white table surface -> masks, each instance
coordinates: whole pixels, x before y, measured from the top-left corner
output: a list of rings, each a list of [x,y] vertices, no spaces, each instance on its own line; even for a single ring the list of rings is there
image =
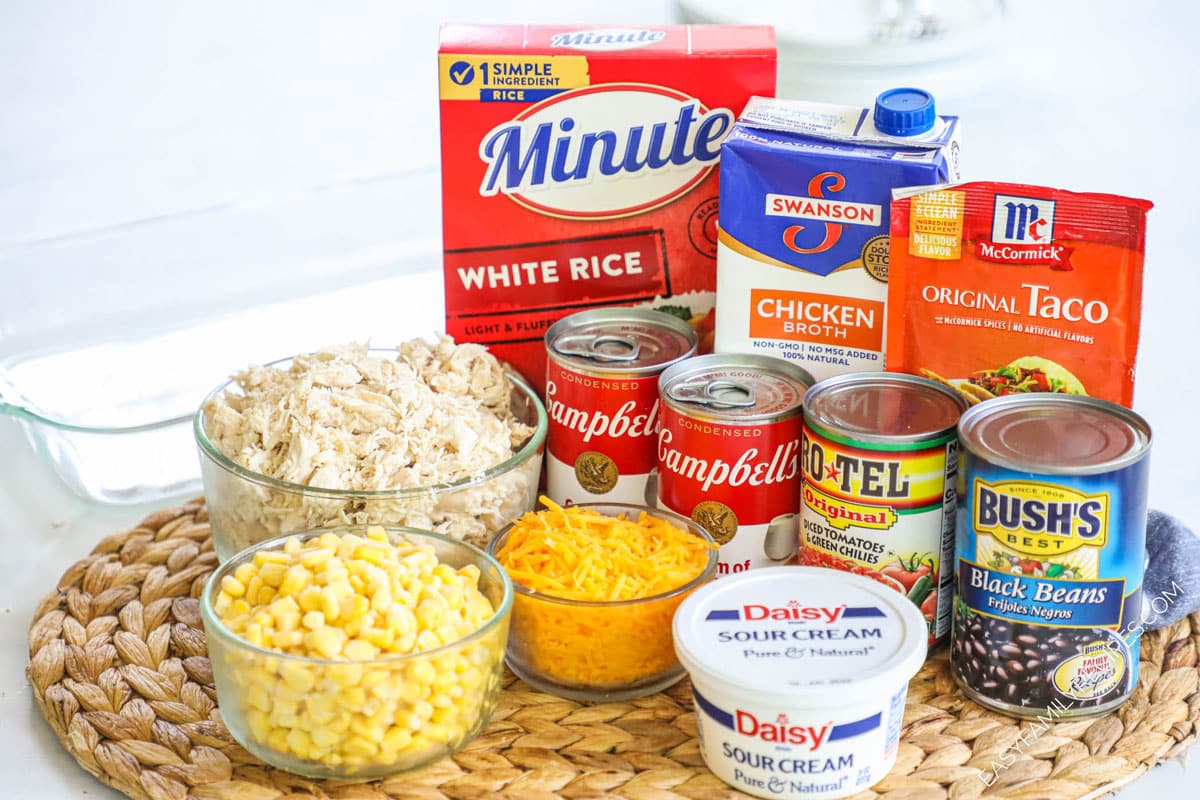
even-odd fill
[[[669,0],[582,2],[539,10],[534,4],[372,2],[355,4],[214,2],[104,5],[80,1],[0,5],[0,349],[47,347],[138,322],[170,328],[235,307],[390,277],[396,306],[388,319],[346,316],[345,337],[424,335],[441,323],[437,198],[436,31],[440,21],[521,21],[662,22],[675,15]],[[1200,279],[1195,256],[1200,100],[1195,8],[1191,3],[1014,2],[999,44],[985,60],[941,73],[895,69],[878,83],[902,85],[915,75],[939,95],[940,109],[964,118],[966,175],[1129,194],[1151,199],[1142,336],[1135,407],[1156,429],[1150,502],[1200,527],[1195,398],[1200,397]],[[13,421],[0,421],[0,773],[3,797],[119,797],[76,766],[38,715],[23,673],[28,656],[26,634],[37,600],[106,533],[129,527],[151,508],[92,506],[68,494],[33,456]],[[1200,768],[1175,761],[1151,772],[1120,792],[1122,800],[1194,796]],[[749,21],[776,21],[804,6],[747,0],[732,5]],[[784,74],[783,85],[816,97],[848,91]],[[869,101],[858,85],[849,101]]]

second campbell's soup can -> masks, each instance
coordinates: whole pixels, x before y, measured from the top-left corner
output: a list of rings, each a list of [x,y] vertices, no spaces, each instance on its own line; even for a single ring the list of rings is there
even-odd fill
[[[788,563],[796,556],[799,538],[801,403],[813,380],[807,371],[780,359],[755,355],[715,354],[688,359],[664,371],[658,384],[661,404],[658,438],[658,505],[690,518],[706,528],[721,546],[718,575],[737,573],[755,567]]]
[[[548,360],[545,397],[549,423],[547,438],[547,495],[559,504],[605,501],[652,505],[655,498],[651,477],[656,465],[655,437],[658,413],[658,378],[664,369],[696,353],[698,336],[688,323],[666,313],[643,309],[615,308],[580,312],[560,320],[548,329],[545,337]]]
[[[802,526],[801,563],[863,574],[906,595],[923,612],[931,645],[948,634],[953,594],[953,556],[959,458],[957,424],[967,402],[946,385],[914,375],[875,372],[846,374],[821,381],[806,394],[804,402]]]

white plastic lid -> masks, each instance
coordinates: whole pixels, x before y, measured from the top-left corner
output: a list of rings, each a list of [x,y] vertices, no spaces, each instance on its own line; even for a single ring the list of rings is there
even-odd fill
[[[848,695],[831,687],[851,688],[854,697],[893,693],[916,673],[926,658],[928,629],[923,615],[906,596],[874,580],[847,572],[817,567],[782,566],[758,569],[712,582],[688,597],[676,612],[673,625],[676,654],[693,679],[740,689],[756,696],[779,696],[794,704],[834,706],[845,703]]]

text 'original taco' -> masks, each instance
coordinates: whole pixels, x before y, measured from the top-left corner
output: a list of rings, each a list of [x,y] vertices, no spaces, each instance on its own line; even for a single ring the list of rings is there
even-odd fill
[[[891,212],[886,369],[927,375],[952,386],[974,403],[1005,395],[1036,392],[1084,394],[1131,406],[1141,310],[1141,295],[1147,201],[1103,194],[1086,194],[1029,185],[977,182],[894,191]]]

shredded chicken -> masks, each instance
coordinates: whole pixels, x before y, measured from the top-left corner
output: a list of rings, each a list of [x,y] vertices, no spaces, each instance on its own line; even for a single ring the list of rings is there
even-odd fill
[[[288,368],[256,366],[234,376],[232,388],[205,405],[206,434],[217,448],[236,463],[256,473],[313,489],[292,491],[253,483],[213,468],[206,482],[215,533],[231,539],[237,549],[266,538],[307,528],[348,522],[405,525],[436,530],[458,538],[482,542],[533,505],[540,463],[536,458],[483,482],[438,492],[436,487],[477,478],[511,457],[530,437],[534,430],[510,411],[512,384],[495,358],[482,347],[441,337],[435,342],[416,340],[399,345],[396,358],[385,357],[357,343],[294,358]],[[401,497],[332,496],[319,490],[370,492],[429,489]]]

